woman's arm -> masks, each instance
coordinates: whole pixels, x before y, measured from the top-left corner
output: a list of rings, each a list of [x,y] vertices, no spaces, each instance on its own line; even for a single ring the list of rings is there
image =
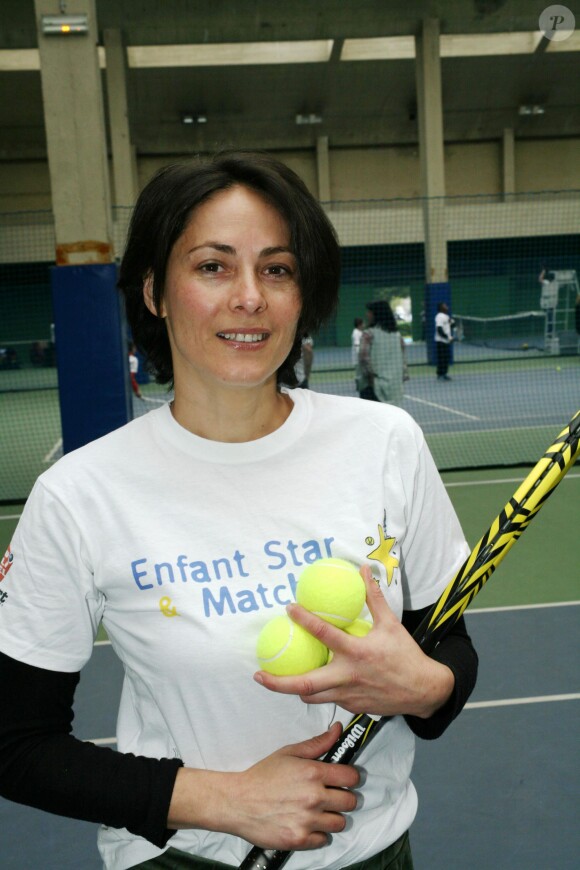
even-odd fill
[[[56,814],[117,827],[124,827],[160,847],[164,846],[173,833],[167,826],[167,815],[176,775],[183,763],[178,759],[155,759],[125,754],[79,740],[72,736],[73,700],[80,674],[51,671],[25,664],[0,653],[2,700],[0,707],[0,794],[5,798]]]
[[[475,686],[478,669],[478,655],[467,632],[465,620],[461,617],[432,653],[431,658],[449,668],[454,678],[452,693],[446,702],[428,718],[421,718],[410,715],[405,717],[410,728],[418,736],[424,739],[434,739],[440,736],[459,714],[465,705]],[[412,634],[432,608],[427,607],[416,611],[403,611],[402,625]]]
[[[346,822],[343,814],[356,809],[357,799],[351,790],[358,785],[359,775],[354,766],[330,766],[317,760],[337,741],[341,727],[336,725],[323,734],[281,749],[242,772],[223,772],[184,768],[180,759],[154,759],[115,751],[78,740],[72,736],[73,698],[80,674],[56,672],[27,665],[0,653],[0,678],[2,685],[2,704],[0,708],[0,796],[59,815],[124,828],[162,848],[177,828],[200,828],[234,834],[263,847],[291,850],[320,847],[327,842],[328,835],[342,830]]]

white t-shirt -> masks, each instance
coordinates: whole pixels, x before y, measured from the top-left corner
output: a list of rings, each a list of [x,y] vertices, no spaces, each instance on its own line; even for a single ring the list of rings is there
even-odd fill
[[[542,288],[540,302],[540,307],[545,310],[548,309],[553,309],[558,306],[559,292],[559,283],[555,280],[542,279],[540,283]]]
[[[297,390],[288,391],[295,405],[286,422],[274,433],[250,443],[212,443],[180,427],[167,405],[66,456],[40,477],[25,507],[12,544],[12,563],[2,585],[5,598],[0,610],[0,649],[12,657],[41,668],[75,672],[91,657],[95,634],[101,618],[125,671],[117,734],[119,750],[156,757],[180,757],[188,767],[241,771],[282,746],[321,733],[337,718],[346,723],[351,715],[332,705],[306,705],[297,697],[271,693],[254,682],[256,638],[263,624],[291,601],[301,568],[320,557],[333,556],[371,565],[395,614],[432,604],[469,552],[460,527],[419,428],[405,412],[391,406]],[[332,870],[365,859],[397,839],[412,823],[418,799],[409,778],[414,754],[414,738],[402,717],[395,717],[356,761],[367,770],[363,805],[353,813],[350,828],[316,853],[316,867]],[[183,829],[169,841],[173,847],[237,867],[249,850],[248,843],[229,834]],[[98,841],[106,869],[122,870],[156,855],[162,850],[124,830],[102,828]],[[287,866],[292,870],[312,868],[313,855],[308,851],[294,853]]]
[[[452,341],[451,322],[450,316],[445,312],[437,312],[435,319],[435,341],[445,343],[449,343]],[[444,335],[440,335],[440,327],[443,331]]]
[[[357,363],[363,331],[357,327],[355,327],[352,332],[351,337],[352,359],[353,364]]]

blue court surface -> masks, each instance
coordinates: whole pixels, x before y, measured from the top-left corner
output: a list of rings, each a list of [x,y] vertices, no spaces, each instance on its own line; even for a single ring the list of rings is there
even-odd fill
[[[580,791],[578,740],[580,729],[580,642],[578,628],[580,601],[558,605],[473,610],[467,615],[468,626],[480,655],[480,679],[468,706],[441,739],[431,742],[418,741],[414,777],[419,793],[419,812],[411,831],[415,870],[577,870],[580,845],[578,814]],[[1,870],[95,870],[102,867],[96,847],[96,825],[62,819],[0,800]],[[75,732],[79,737],[114,746],[115,718],[122,677],[121,667],[108,642],[98,644],[81,680],[76,702]]]

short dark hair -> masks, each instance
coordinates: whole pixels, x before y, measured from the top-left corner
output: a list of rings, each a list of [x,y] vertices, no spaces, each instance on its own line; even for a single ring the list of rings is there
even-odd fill
[[[378,300],[366,303],[366,308],[373,313],[376,325],[380,327],[383,331],[390,332],[398,332],[397,323],[389,303],[387,300]]]
[[[118,286],[124,295],[128,320],[134,341],[151,363],[158,383],[170,383],[173,378],[173,366],[165,321],[150,312],[143,299],[143,286],[146,279],[152,276],[154,304],[159,311],[163,297],[167,265],[173,247],[184,231],[195,209],[219,192],[240,185],[257,192],[281,214],[290,229],[290,245],[297,262],[302,305],[295,342],[288,356],[277,372],[277,382],[295,386],[294,366],[300,357],[302,335],[316,332],[333,313],[337,304],[340,279],[340,250],[336,234],[325,212],[297,174],[284,164],[264,152],[232,151],[184,163],[170,165],[160,170],[145,187],[138,198],[130,224],[127,243],[120,267]]]

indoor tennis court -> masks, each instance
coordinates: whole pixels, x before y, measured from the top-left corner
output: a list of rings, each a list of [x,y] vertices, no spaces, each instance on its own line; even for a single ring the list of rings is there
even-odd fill
[[[477,598],[468,614],[468,627],[481,657],[478,683],[467,709],[437,742],[417,742],[414,778],[420,795],[419,812],[411,831],[416,866],[439,870],[487,870],[491,867],[527,870],[531,867],[575,868],[578,848],[577,807],[578,664],[580,655],[578,630],[577,521],[580,498],[580,472],[572,470]],[[0,800],[4,867],[34,870],[40,866],[49,870],[98,870],[102,865],[96,847],[96,825],[62,819]],[[75,734],[114,747],[116,712],[123,672],[107,640],[100,640],[83,674],[76,700]],[[525,469],[446,473],[444,477],[471,546],[525,476]],[[0,515],[1,542],[7,544],[19,511],[4,506]]]
[[[264,149],[293,169],[323,206],[341,245],[340,303],[315,336],[309,390],[336,396],[357,397],[353,326],[371,303],[389,302],[401,337],[404,366],[402,407],[420,424],[471,547],[580,407],[580,6],[525,1],[400,0],[228,0],[222,3],[141,0],[3,1],[0,38],[0,358],[0,554],[5,552],[36,478],[56,463],[71,443],[85,442],[162,406],[173,394],[156,383],[150,361],[138,351],[139,398],[131,389],[127,347],[133,342],[116,294],[116,275],[138,193],[161,167],[231,148]],[[420,809],[410,832],[415,870],[575,870],[579,862],[580,602],[580,463],[576,463],[467,611],[467,625],[479,655],[479,678],[467,707],[439,740],[417,742],[414,771]],[[52,815],[0,799],[0,870],[100,870],[96,825]],[[123,668],[101,626],[75,697],[74,736],[114,749]],[[452,336],[449,380],[438,379],[435,317],[443,301],[450,308]]]

